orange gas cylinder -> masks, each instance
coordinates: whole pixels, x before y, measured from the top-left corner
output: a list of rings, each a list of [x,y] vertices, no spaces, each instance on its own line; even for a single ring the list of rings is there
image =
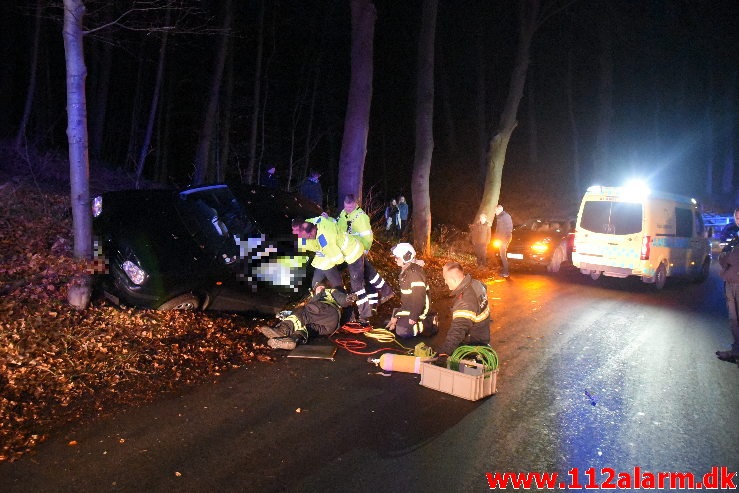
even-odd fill
[[[402,355],[389,353],[384,353],[379,360],[379,366],[386,371],[392,371],[412,373],[421,374],[420,366],[423,358],[406,355]]]

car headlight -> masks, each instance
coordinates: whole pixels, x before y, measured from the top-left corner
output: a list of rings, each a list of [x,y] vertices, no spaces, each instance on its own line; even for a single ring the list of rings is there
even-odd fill
[[[123,270],[132,282],[137,285],[141,285],[145,280],[147,276],[145,271],[140,267],[133,262],[128,260],[122,263],[122,268]]]
[[[531,245],[531,250],[538,254],[542,254],[548,251],[549,247],[549,240],[547,239],[545,240],[539,241]]]
[[[102,196],[97,196],[92,199],[92,211],[93,217],[99,217],[102,212]]]

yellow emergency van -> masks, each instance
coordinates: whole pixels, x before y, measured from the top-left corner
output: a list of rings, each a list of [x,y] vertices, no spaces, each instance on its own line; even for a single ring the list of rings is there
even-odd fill
[[[699,282],[707,279],[711,261],[710,244],[698,204],[694,199],[673,194],[650,191],[644,188],[592,186],[588,189],[583,198],[578,213],[572,258],[573,265],[583,273],[597,279],[602,275],[612,277],[640,276],[644,283],[653,283],[657,289],[662,289],[668,277],[677,276],[691,278]]]

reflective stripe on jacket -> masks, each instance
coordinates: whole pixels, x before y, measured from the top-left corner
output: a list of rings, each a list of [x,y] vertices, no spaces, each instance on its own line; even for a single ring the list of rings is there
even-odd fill
[[[340,264],[346,260],[340,247],[336,223],[333,219],[324,217],[317,217],[305,220],[316,225],[317,230],[315,239],[307,239],[303,238],[298,240],[298,248],[302,251],[311,251],[315,252],[311,265],[317,269],[322,270],[328,270],[335,266]]]
[[[373,239],[373,234],[369,217],[361,208],[357,207],[355,210],[348,214],[343,209],[337,220],[338,230],[342,232],[346,232],[356,237],[361,243],[365,251],[369,251],[372,245]]]

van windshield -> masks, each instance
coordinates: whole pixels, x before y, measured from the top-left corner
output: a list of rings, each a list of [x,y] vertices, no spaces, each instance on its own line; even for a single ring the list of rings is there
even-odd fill
[[[604,201],[588,201],[584,203],[580,225],[584,229],[598,233],[621,235],[625,235],[637,233],[642,230],[642,203]]]

